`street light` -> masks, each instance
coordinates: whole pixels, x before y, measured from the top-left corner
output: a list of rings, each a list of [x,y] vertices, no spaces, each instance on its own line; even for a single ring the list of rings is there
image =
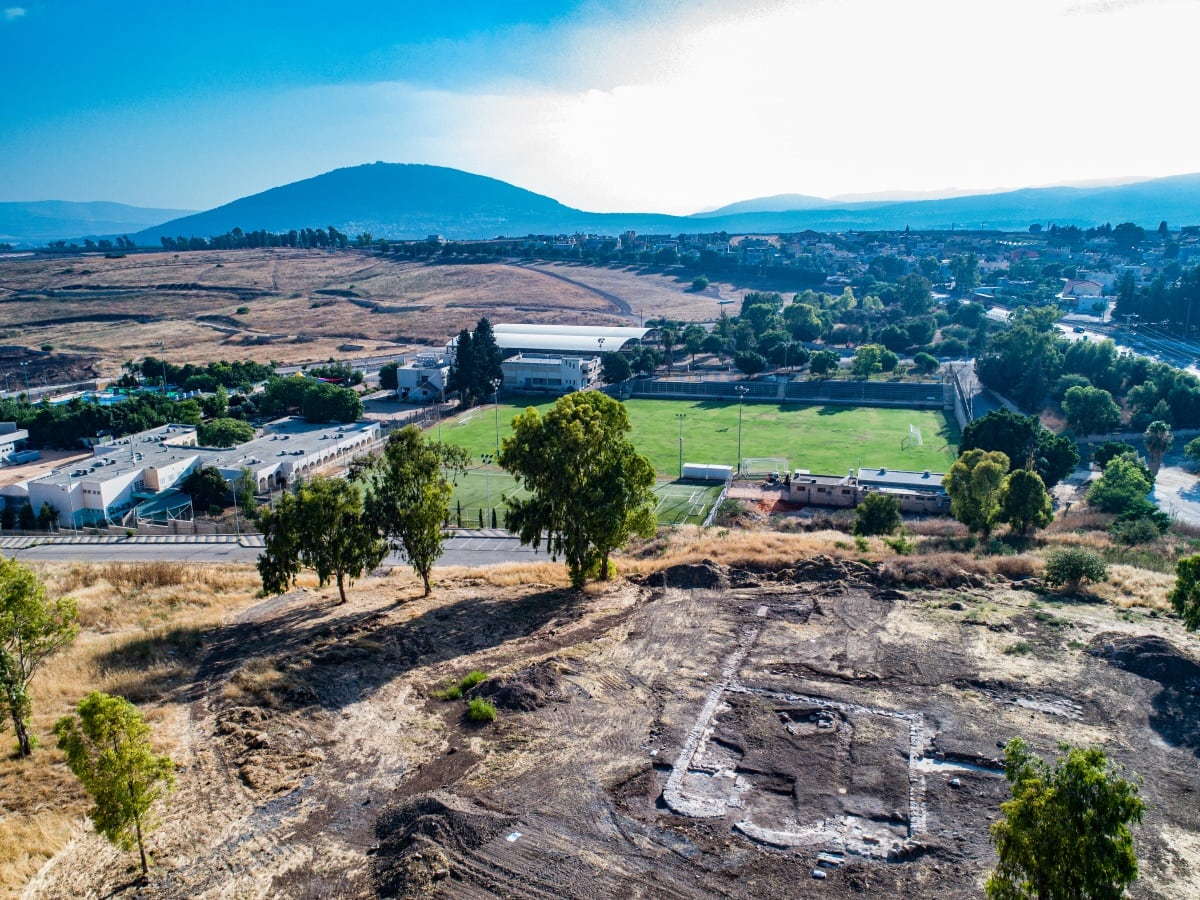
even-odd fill
[[[749,390],[745,385],[737,385],[734,390],[738,393],[739,404],[738,409],[739,413],[738,424],[738,448],[737,469],[739,478],[742,473],[742,417],[743,401],[744,397]]]
[[[29,396],[30,392],[28,373],[28,369],[29,361],[23,361],[19,364],[21,365],[25,383],[27,397]]]
[[[683,470],[683,436],[682,431],[683,421],[686,417],[686,414],[680,413],[676,413],[675,416],[677,418],[679,425],[679,435],[678,439],[679,445],[679,477],[682,478]]]

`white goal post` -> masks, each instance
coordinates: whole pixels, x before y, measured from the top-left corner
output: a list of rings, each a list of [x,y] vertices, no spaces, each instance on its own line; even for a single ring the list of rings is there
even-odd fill
[[[741,478],[751,480],[759,480],[764,479],[771,475],[781,476],[789,471],[787,458],[776,457],[768,458],[743,458],[740,473]]]
[[[916,425],[910,424],[908,434],[901,442],[901,449],[923,446],[923,440],[920,428]]]

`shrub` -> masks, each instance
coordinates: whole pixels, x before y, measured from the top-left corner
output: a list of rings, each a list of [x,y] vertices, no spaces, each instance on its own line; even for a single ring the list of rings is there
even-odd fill
[[[1020,641],[1005,648],[1003,652],[1008,655],[1026,655],[1033,652],[1033,647],[1028,642]]]
[[[250,311],[250,306],[241,306],[236,309],[235,314],[238,315],[247,315]]]
[[[431,695],[437,700],[448,701],[460,699],[469,689],[488,679],[487,673],[480,670],[473,670],[457,682],[449,682],[443,687],[432,691]]]
[[[467,706],[466,717],[468,721],[478,724],[486,724],[494,721],[496,717],[496,709],[493,704],[480,698],[470,700]]]
[[[1054,551],[1048,556],[1044,574],[1045,582],[1053,587],[1065,586],[1071,592],[1077,592],[1084,581],[1101,582],[1108,578],[1107,566],[1097,554],[1084,548],[1072,547]]]
[[[869,494],[857,508],[855,514],[854,533],[858,535],[874,535],[891,534],[900,529],[901,525],[900,507],[898,499],[891,495],[878,492],[874,492]]]
[[[460,699],[462,695],[462,688],[457,684],[450,684],[442,688],[433,690],[431,693],[434,699],[441,701],[448,701]]]
[[[473,670],[459,681],[459,686],[464,692],[474,686],[488,679],[487,673],[480,670]]]

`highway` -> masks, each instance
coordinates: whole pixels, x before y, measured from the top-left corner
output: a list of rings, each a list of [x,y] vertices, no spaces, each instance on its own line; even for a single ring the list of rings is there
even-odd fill
[[[239,539],[231,535],[214,536],[114,537],[99,538],[83,536],[21,537],[0,537],[0,554],[22,560],[48,562],[129,562],[166,561],[208,563],[254,563],[262,552],[261,536],[253,535]],[[500,530],[474,529],[461,532],[447,540],[438,566],[487,566],[510,562],[544,561],[549,559],[544,549],[536,554],[530,547],[520,545],[516,538]],[[393,553],[382,565],[401,566],[408,564],[402,556]]]

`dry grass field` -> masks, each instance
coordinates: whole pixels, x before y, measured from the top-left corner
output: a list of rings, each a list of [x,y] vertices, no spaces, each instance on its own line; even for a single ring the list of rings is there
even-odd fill
[[[148,884],[139,884],[134,856],[107,846],[81,817],[87,805],[55,750],[43,745],[32,761],[0,760],[0,896],[278,897],[477,896],[624,896],[630,885],[650,885],[659,897],[774,897],[784,885],[809,885],[818,853],[833,854],[820,896],[976,896],[993,857],[986,832],[1008,790],[996,764],[997,744],[1018,733],[1045,755],[1059,739],[1096,744],[1141,777],[1149,809],[1134,838],[1142,868],[1131,897],[1195,896],[1200,886],[1200,819],[1194,807],[1200,727],[1191,699],[1200,684],[1194,641],[1165,609],[1168,577],[1130,565],[1114,566],[1108,582],[1074,597],[1047,592],[1037,580],[1045,550],[1078,542],[1103,550],[1105,537],[1053,531],[1027,554],[982,556],[960,549],[960,526],[931,523],[902,556],[877,537],[858,543],[842,532],[675,528],[631,547],[618,560],[620,578],[575,594],[560,564],[438,569],[433,597],[423,599],[412,572],[402,568],[359,580],[345,606],[308,579],[287,596],[262,600],[253,568],[173,564],[45,566],[49,588],[78,598],[85,630],[35,685],[35,733],[47,744],[52,722],[92,687],[126,694],[148,714],[158,743],[180,764],[179,787],[149,843],[155,864]],[[439,699],[435,692],[476,669],[488,675],[467,696],[494,703],[500,714],[492,725],[467,722],[464,702]]]
[[[117,260],[95,255],[60,258],[23,258],[0,261],[0,345],[31,349],[0,354],[0,377],[21,378],[20,361],[30,361],[30,378],[37,383],[44,369],[50,382],[118,375],[123,361],[164,353],[175,363],[243,359],[303,362],[397,350],[416,344],[438,345],[486,315],[494,322],[589,324],[631,324],[641,316],[669,315],[698,320],[716,317],[718,287],[703,294],[688,293],[689,283],[641,270],[560,265],[411,263],[354,251],[271,250],[134,254]],[[361,351],[340,351],[344,344],[360,345]],[[54,351],[39,354],[45,344]]]

